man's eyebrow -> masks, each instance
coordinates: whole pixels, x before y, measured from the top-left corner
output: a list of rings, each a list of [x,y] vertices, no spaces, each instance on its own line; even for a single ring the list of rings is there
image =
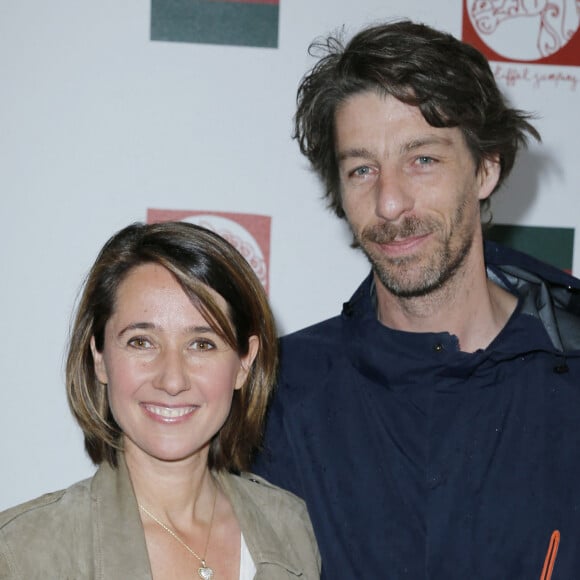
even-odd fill
[[[338,156],[338,161],[340,162],[350,158],[373,158],[374,156],[371,151],[365,148],[353,148],[342,151],[339,151]]]
[[[409,152],[424,146],[433,145],[440,145],[449,146],[453,144],[452,139],[439,135],[427,135],[427,136],[415,138],[401,145],[400,149],[401,153]],[[348,159],[358,158],[361,159],[371,159],[375,157],[375,154],[367,148],[362,147],[360,148],[351,148],[343,151],[339,151],[337,157],[339,163]]]
[[[441,145],[450,146],[453,142],[450,138],[442,136],[436,135],[427,135],[429,136],[421,137],[417,138],[405,143],[401,146],[401,153],[409,152],[427,145]]]

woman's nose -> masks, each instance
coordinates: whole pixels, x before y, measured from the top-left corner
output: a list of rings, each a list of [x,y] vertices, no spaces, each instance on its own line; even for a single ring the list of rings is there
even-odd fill
[[[182,353],[176,350],[171,349],[163,352],[158,361],[158,365],[157,374],[154,387],[163,390],[172,395],[176,395],[183,391],[191,388],[186,362]]]

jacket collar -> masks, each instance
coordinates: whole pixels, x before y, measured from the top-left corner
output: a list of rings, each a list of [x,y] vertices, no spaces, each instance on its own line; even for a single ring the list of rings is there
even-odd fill
[[[563,271],[516,250],[488,241],[485,246],[485,255],[489,278],[513,293],[519,296],[522,303],[522,313],[530,315],[540,320],[555,349],[561,352],[580,350],[580,334],[578,330],[580,323],[580,280]]]
[[[125,580],[130,577],[142,580],[152,580],[152,576],[143,528],[141,524],[137,503],[123,454],[119,453],[119,467],[113,470],[107,463],[101,464],[91,483],[91,508],[93,519],[93,536],[95,560],[95,580]],[[301,575],[302,568],[292,548],[278,536],[252,495],[246,490],[245,485],[259,485],[262,481],[256,477],[257,483],[244,482],[238,477],[225,472],[213,473],[232,505],[257,570],[256,579],[260,578],[260,564],[275,564],[296,575]]]
[[[540,320],[555,350],[561,352],[566,352],[580,350],[580,334],[578,330],[580,323],[580,280],[559,269],[544,263],[526,254],[487,240],[484,247],[488,277],[497,284],[519,297],[521,304],[520,312],[534,317]],[[373,297],[374,289],[374,282],[372,271],[347,303],[343,304],[343,317],[364,321],[376,320],[376,308]]]

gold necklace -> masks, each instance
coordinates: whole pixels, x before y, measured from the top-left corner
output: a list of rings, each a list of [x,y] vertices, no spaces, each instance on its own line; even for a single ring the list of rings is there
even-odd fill
[[[202,558],[191,548],[170,528],[155,516],[140,503],[138,505],[141,510],[179,543],[202,564],[198,569],[198,575],[204,580],[212,580],[214,576],[214,570],[208,566],[205,559],[207,552],[213,522],[217,496],[217,484],[215,487],[214,499],[206,542]]]

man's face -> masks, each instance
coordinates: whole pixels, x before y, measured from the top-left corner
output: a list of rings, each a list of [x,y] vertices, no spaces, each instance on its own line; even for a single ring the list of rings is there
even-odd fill
[[[336,144],[343,207],[354,236],[368,257],[379,280],[391,294],[401,297],[423,296],[440,287],[458,272],[469,255],[482,249],[473,246],[474,238],[481,247],[479,201],[490,195],[499,177],[499,164],[487,160],[478,172],[460,129],[454,128],[434,128],[427,123],[417,107],[409,106],[388,95],[384,96],[373,91],[353,95],[338,108],[336,115]]]

